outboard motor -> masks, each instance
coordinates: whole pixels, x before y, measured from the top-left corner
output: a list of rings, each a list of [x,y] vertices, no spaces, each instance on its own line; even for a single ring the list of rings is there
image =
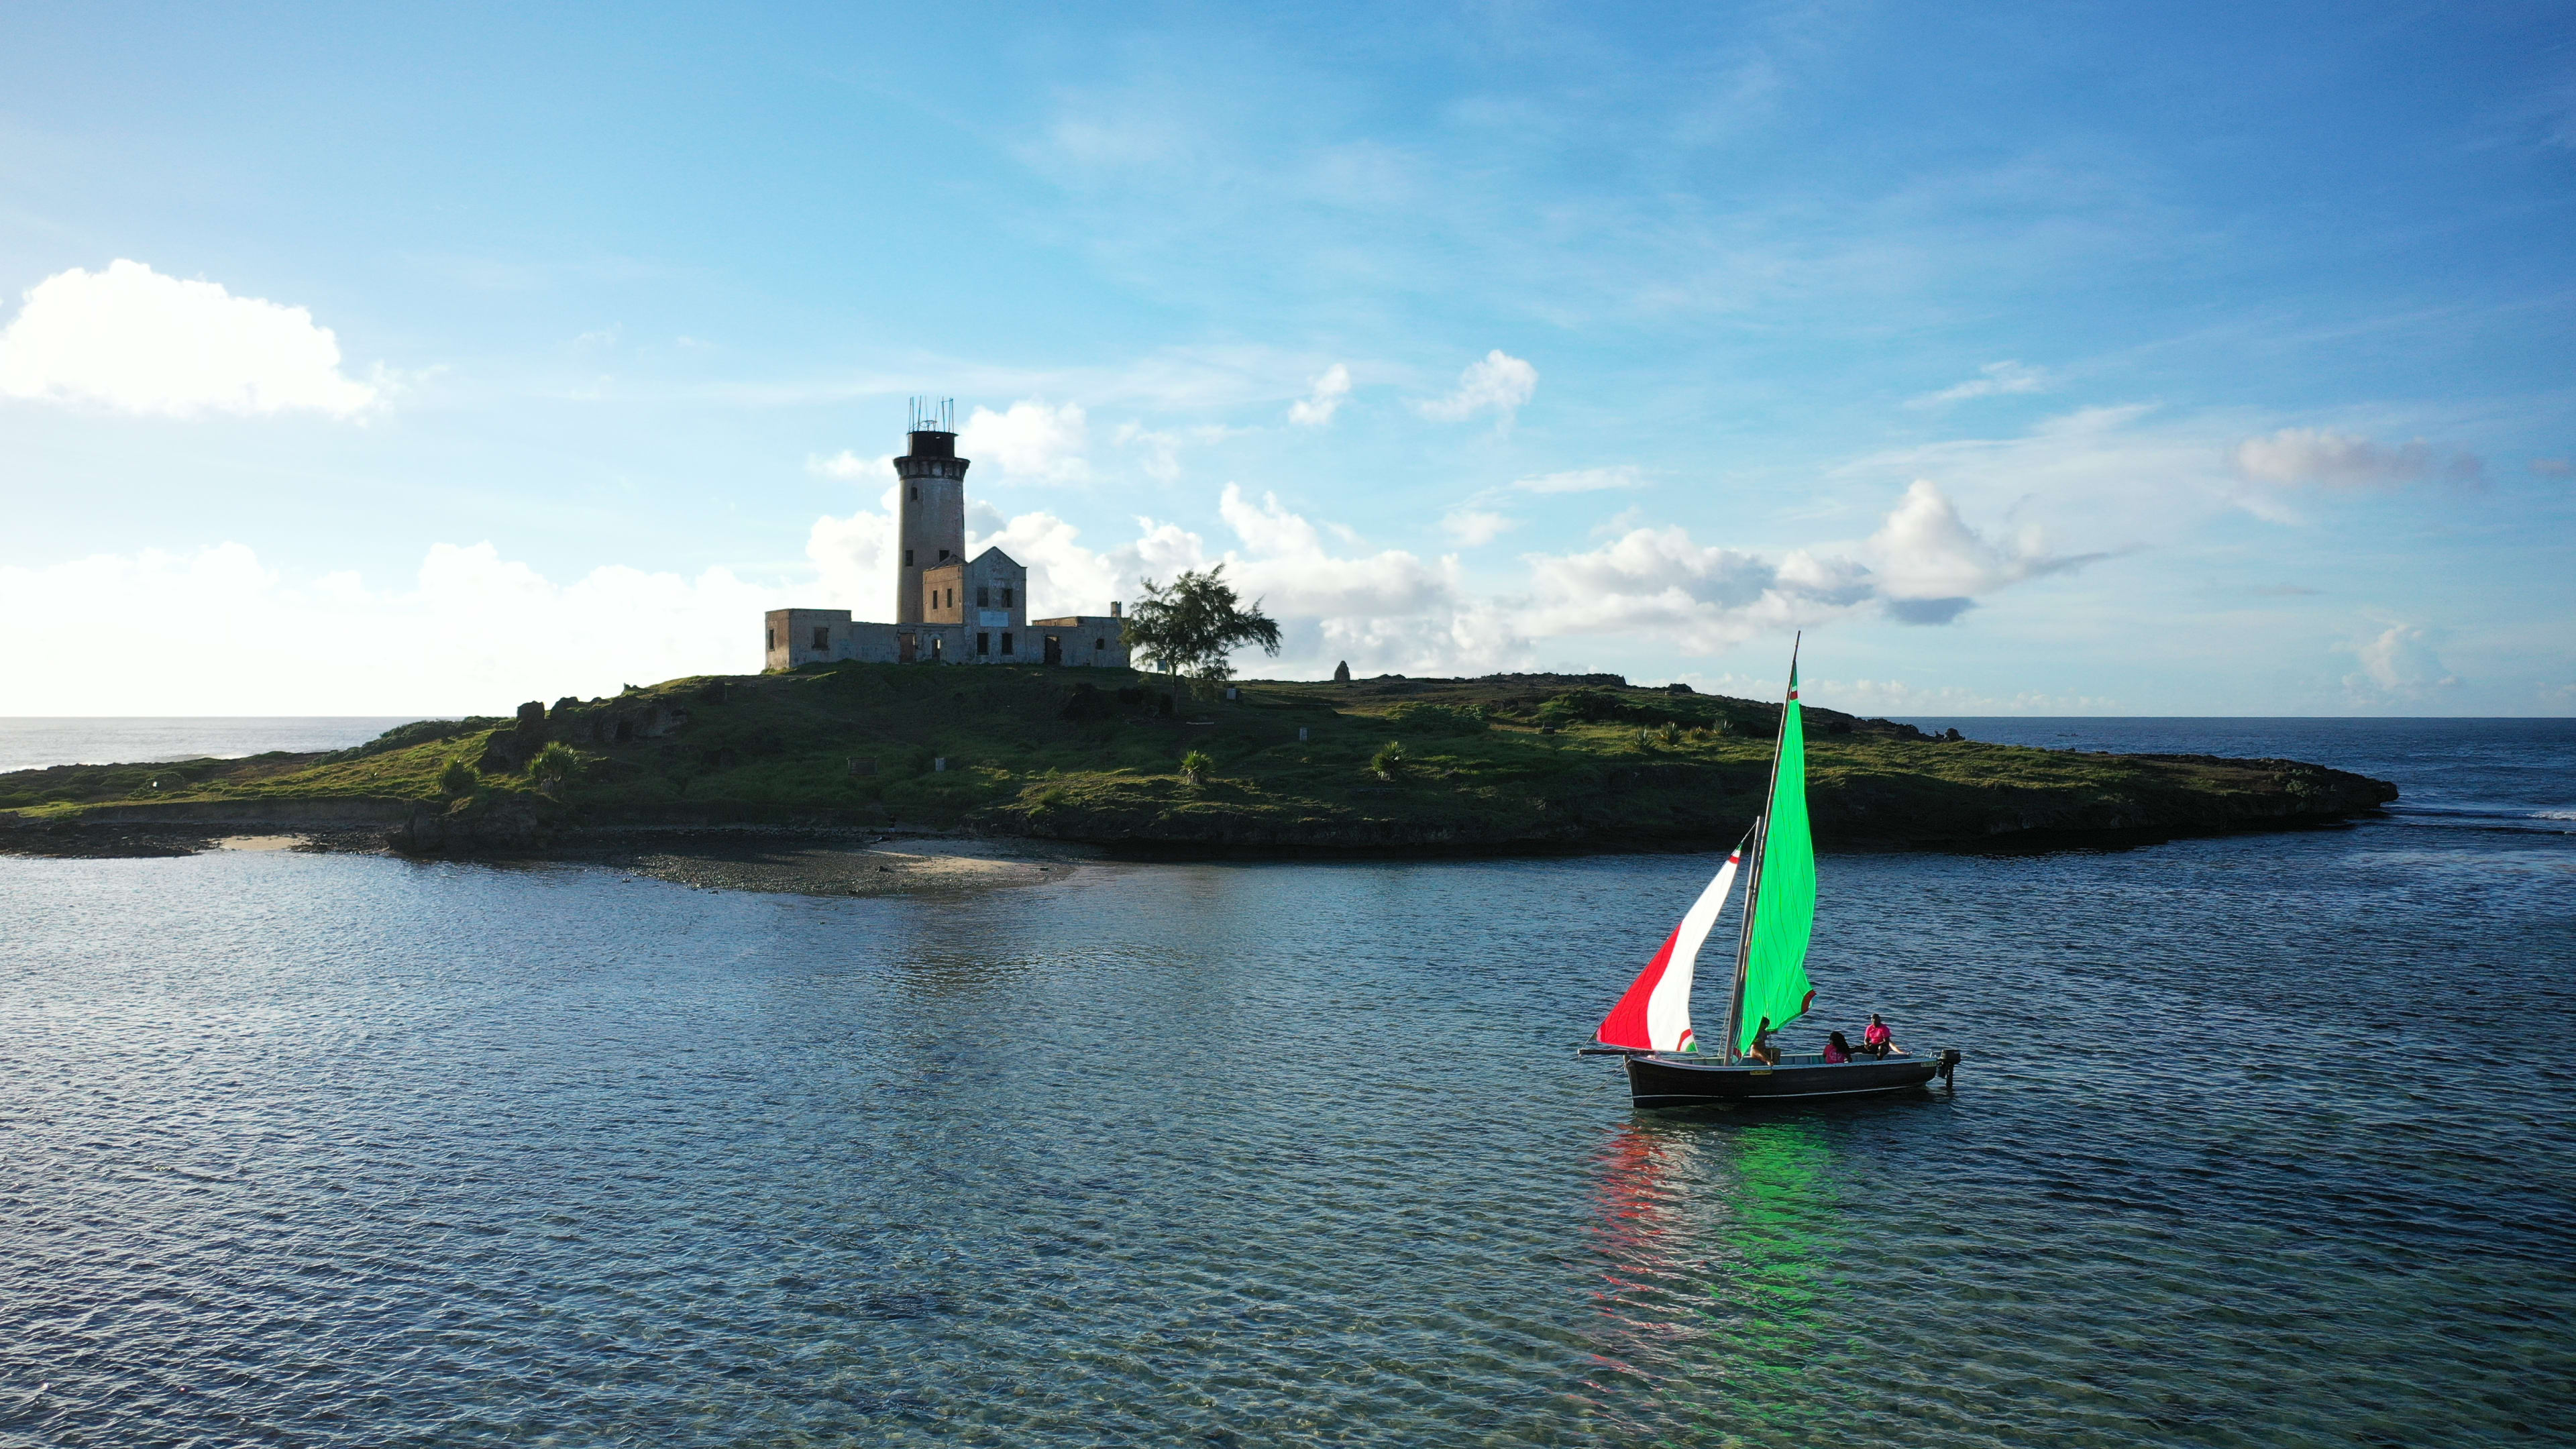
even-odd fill
[[[1946,1084],[1951,1084],[1953,1068],[1962,1060],[1962,1053],[1956,1049],[1945,1049],[1940,1055],[1937,1065],[1937,1075]]]

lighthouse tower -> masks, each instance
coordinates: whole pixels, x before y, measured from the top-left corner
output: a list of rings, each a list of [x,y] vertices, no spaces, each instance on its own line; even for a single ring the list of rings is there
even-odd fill
[[[894,623],[854,620],[847,609],[788,608],[767,611],[763,618],[764,669],[793,670],[816,664],[949,664],[1128,667],[1129,657],[1119,603],[1111,602],[1108,614],[1032,618],[1029,597],[1030,570],[999,547],[988,546],[974,559],[967,559],[963,481],[969,461],[957,455],[952,403],[915,398],[906,453],[893,460],[899,487]]]
[[[907,453],[893,461],[900,480],[898,557],[894,621],[900,626],[925,622],[924,571],[964,561],[965,539],[963,478],[970,461],[956,455],[952,400],[932,406],[927,399],[914,399]]]

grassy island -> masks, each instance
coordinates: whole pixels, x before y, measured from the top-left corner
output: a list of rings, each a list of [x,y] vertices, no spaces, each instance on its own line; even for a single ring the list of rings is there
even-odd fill
[[[1343,683],[1251,681],[1211,698],[1163,676],[1121,671],[837,664],[772,675],[686,678],[605,698],[525,705],[516,717],[415,722],[348,751],[145,765],[70,766],[0,775],[0,838],[43,830],[237,825],[374,827],[413,852],[509,852],[587,830],[734,824],[937,828],[1165,851],[1324,852],[1674,849],[1729,844],[1751,821],[1770,765],[1777,705],[1626,684],[1614,676],[1511,675],[1462,680],[1387,677]],[[1846,846],[1928,846],[2149,836],[2314,823],[2371,810],[2397,793],[2386,783],[2295,761],[2083,754],[1931,737],[1909,726],[1808,708],[1811,811],[1821,841]]]

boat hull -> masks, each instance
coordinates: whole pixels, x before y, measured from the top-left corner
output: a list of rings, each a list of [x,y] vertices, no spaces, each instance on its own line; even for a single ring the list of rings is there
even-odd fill
[[[1946,1065],[1939,1056],[1866,1060],[1843,1064],[1785,1064],[1772,1068],[1755,1063],[1727,1064],[1683,1054],[1631,1054],[1624,1059],[1634,1106],[1641,1108],[1664,1108],[1870,1095],[1921,1089]]]

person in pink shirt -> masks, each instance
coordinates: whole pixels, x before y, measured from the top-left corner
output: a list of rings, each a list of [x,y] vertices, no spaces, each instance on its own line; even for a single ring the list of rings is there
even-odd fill
[[[1891,1055],[1906,1055],[1905,1049],[1893,1042],[1890,1030],[1878,1014],[1873,1013],[1863,1035],[1862,1051],[1881,1059]]]
[[[1823,1059],[1826,1064],[1848,1064],[1852,1059],[1852,1052],[1844,1033],[1838,1030],[1830,1033],[1828,1041],[1823,1050]]]

